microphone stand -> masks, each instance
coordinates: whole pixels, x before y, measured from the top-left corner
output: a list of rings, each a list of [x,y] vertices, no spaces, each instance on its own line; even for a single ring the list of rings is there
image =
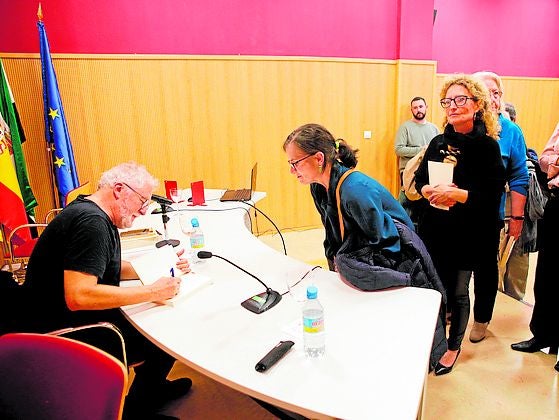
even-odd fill
[[[168,245],[172,245],[174,248],[180,244],[180,241],[176,239],[169,239],[168,234],[167,227],[167,223],[170,219],[167,213],[167,204],[160,202],[163,225],[164,235],[164,239],[158,242],[154,245],[158,248]]]
[[[244,308],[254,313],[259,314],[264,312],[278,304],[282,298],[281,294],[267,286],[264,282],[254,275],[250,273],[236,264],[225,258],[207,251],[199,251],[197,254],[198,258],[203,259],[207,259],[212,257],[216,257],[225,261],[257,280],[260,283],[266,288],[266,292],[255,295],[245,300],[241,304]]]

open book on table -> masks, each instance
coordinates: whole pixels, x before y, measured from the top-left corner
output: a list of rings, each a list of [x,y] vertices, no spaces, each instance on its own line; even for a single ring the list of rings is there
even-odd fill
[[[210,284],[209,278],[203,275],[191,272],[183,275],[176,267],[176,264],[179,259],[172,246],[168,245],[160,248],[155,248],[151,251],[130,259],[130,262],[138,275],[142,284],[147,285],[152,284],[162,277],[177,276],[181,276],[181,283],[179,293],[174,297],[160,303],[171,304],[182,298],[190,295],[204,286]]]

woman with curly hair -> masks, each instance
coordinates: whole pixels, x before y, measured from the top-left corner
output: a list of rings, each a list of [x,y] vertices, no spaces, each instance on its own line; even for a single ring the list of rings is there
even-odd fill
[[[500,230],[499,205],[505,182],[505,173],[498,143],[499,126],[491,107],[489,92],[483,83],[467,75],[455,75],[446,80],[441,90],[440,104],[446,111],[443,133],[430,142],[422,162],[416,173],[416,188],[430,203],[419,223],[419,234],[427,247],[447,292],[448,304],[447,312],[451,313],[447,352],[443,355],[435,369],[436,376],[449,373],[457,360],[469,318],[470,306],[468,289],[472,270],[484,272],[493,277],[488,280],[497,282],[498,274],[496,262]],[[453,178],[451,183],[441,184],[431,184],[429,180],[429,161],[449,163],[453,167]]]

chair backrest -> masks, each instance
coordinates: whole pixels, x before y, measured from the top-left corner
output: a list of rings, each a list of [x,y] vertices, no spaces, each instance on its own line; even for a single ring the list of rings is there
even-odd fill
[[[44,334],[24,333],[0,335],[0,370],[2,377],[0,381],[0,419],[79,419],[104,420],[121,418],[128,377],[127,371],[121,362],[104,351],[84,343],[64,337]]]
[[[87,181],[74,189],[68,192],[65,197],[65,207],[73,201],[81,194],[87,195],[91,193],[91,187],[89,181]]]
[[[20,243],[16,246],[14,242],[14,238],[20,230],[28,230],[32,228],[36,229],[38,234],[47,226],[47,224],[41,223],[34,223],[30,224],[25,224],[18,226],[7,235],[2,224],[0,227],[0,233],[2,237],[3,248],[3,263],[8,264],[8,270],[13,273],[14,278],[19,284],[24,282],[27,264],[33,249],[37,242],[38,238],[31,238],[22,243]]]
[[[69,191],[65,196],[64,201],[64,205],[66,206],[76,199],[80,194],[87,195],[91,194],[91,187],[89,181],[87,181],[74,189]],[[47,224],[59,213],[64,209],[62,208],[53,208],[47,212],[44,219]]]

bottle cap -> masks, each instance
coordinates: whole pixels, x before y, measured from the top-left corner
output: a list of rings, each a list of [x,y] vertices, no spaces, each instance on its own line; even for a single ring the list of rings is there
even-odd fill
[[[197,228],[195,227],[199,227],[199,222],[197,218],[192,218],[191,221],[192,227]]]
[[[315,299],[317,298],[318,290],[316,286],[312,285],[309,285],[307,289],[307,298],[310,299]]]

